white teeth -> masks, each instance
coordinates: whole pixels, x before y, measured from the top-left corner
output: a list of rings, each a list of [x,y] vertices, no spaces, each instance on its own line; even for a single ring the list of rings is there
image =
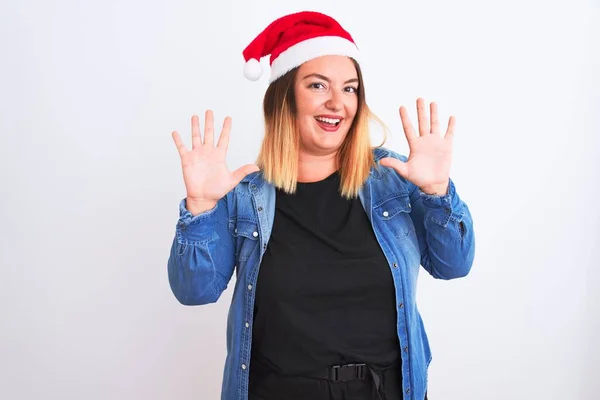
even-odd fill
[[[319,117],[314,117],[318,120],[327,123],[332,124],[336,124],[340,122],[342,120],[340,119],[335,119]]]

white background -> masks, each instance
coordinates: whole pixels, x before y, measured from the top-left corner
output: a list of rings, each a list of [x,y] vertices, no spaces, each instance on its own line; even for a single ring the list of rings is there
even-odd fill
[[[242,49],[274,18],[307,8],[331,14],[352,33],[362,52],[368,103],[393,131],[387,146],[406,155],[408,151],[397,110],[404,103],[416,124],[415,98],[438,102],[442,120],[457,116],[452,178],[474,217],[477,247],[473,269],[468,278],[446,282],[421,274],[419,303],[435,355],[430,368],[430,398],[435,400],[598,399],[600,390],[600,310],[598,293],[600,245],[598,109],[600,105],[599,7],[594,1],[374,1],[360,2],[255,0],[251,1],[80,1],[4,0],[0,6],[0,160],[1,166],[0,399],[218,399],[225,354],[225,322],[233,284],[215,305],[188,308],[177,303],[168,286],[166,263],[175,227],[179,200],[185,196],[178,155],[170,135],[176,129],[190,144],[190,115],[213,108],[219,127],[226,114],[234,118],[228,162],[232,169],[255,160],[262,135],[261,104],[268,73],[257,83],[244,79]]]

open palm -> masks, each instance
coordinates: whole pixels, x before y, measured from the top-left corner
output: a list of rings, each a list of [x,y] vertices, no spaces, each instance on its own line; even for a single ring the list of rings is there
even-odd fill
[[[388,157],[382,159],[379,164],[393,168],[403,177],[417,186],[427,193],[436,194],[445,193],[449,182],[455,120],[454,116],[450,117],[448,127],[444,136],[441,137],[436,102],[430,103],[431,122],[429,121],[423,99],[417,98],[417,108],[419,128],[419,135],[416,134],[408,116],[405,106],[400,106],[400,114],[406,138],[409,146],[410,152],[406,163],[394,158]]]
[[[200,134],[199,121],[196,115],[192,116],[192,149],[188,150],[182,141],[178,133],[174,131],[172,136],[179,152],[187,194],[187,202],[206,203],[215,203],[236,186],[247,174],[259,170],[258,166],[251,164],[245,165],[232,172],[228,168],[226,164],[226,156],[229,140],[231,125],[231,117],[226,117],[217,145],[214,147],[214,131],[213,112],[209,110],[205,113],[204,141]]]

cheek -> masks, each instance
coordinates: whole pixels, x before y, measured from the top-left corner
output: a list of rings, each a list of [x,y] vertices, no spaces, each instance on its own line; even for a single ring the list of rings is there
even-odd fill
[[[315,106],[316,100],[315,96],[311,96],[311,93],[306,91],[302,88],[296,87],[295,96],[296,106],[298,115],[302,116],[313,113]]]
[[[346,113],[347,117],[351,120],[353,120],[356,115],[358,107],[358,101],[355,97],[355,99],[350,101],[346,104]]]
[[[297,103],[297,108],[298,116],[303,117],[301,118],[307,117],[311,117],[315,115],[320,108],[320,105],[316,99],[305,98]]]
[[[300,137],[305,139],[311,136],[307,133],[312,131],[311,127],[310,126],[310,121],[307,116],[301,117],[303,116],[298,116],[296,120],[297,122],[297,126]]]
[[[309,126],[314,120],[314,115],[316,115],[320,109],[318,103],[313,99],[307,97],[303,97],[296,100],[296,114],[297,122],[300,127],[305,127]]]

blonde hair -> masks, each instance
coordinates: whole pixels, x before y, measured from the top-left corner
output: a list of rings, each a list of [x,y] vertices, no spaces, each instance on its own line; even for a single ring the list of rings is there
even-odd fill
[[[300,136],[297,130],[295,115],[296,111],[294,83],[299,68],[295,68],[270,84],[263,99],[263,109],[265,125],[265,133],[259,154],[256,163],[261,170],[266,180],[287,193],[294,193],[297,186],[298,165],[300,146]],[[358,105],[357,112],[348,133],[337,154],[337,162],[341,179],[340,186],[341,195],[349,199],[357,197],[359,190],[368,178],[371,169],[375,164],[369,129],[369,123],[371,119],[376,121],[383,127],[384,135],[382,143],[376,147],[381,147],[387,139],[388,130],[385,124],[371,112],[366,103],[363,79],[358,63],[352,59],[358,75]]]

